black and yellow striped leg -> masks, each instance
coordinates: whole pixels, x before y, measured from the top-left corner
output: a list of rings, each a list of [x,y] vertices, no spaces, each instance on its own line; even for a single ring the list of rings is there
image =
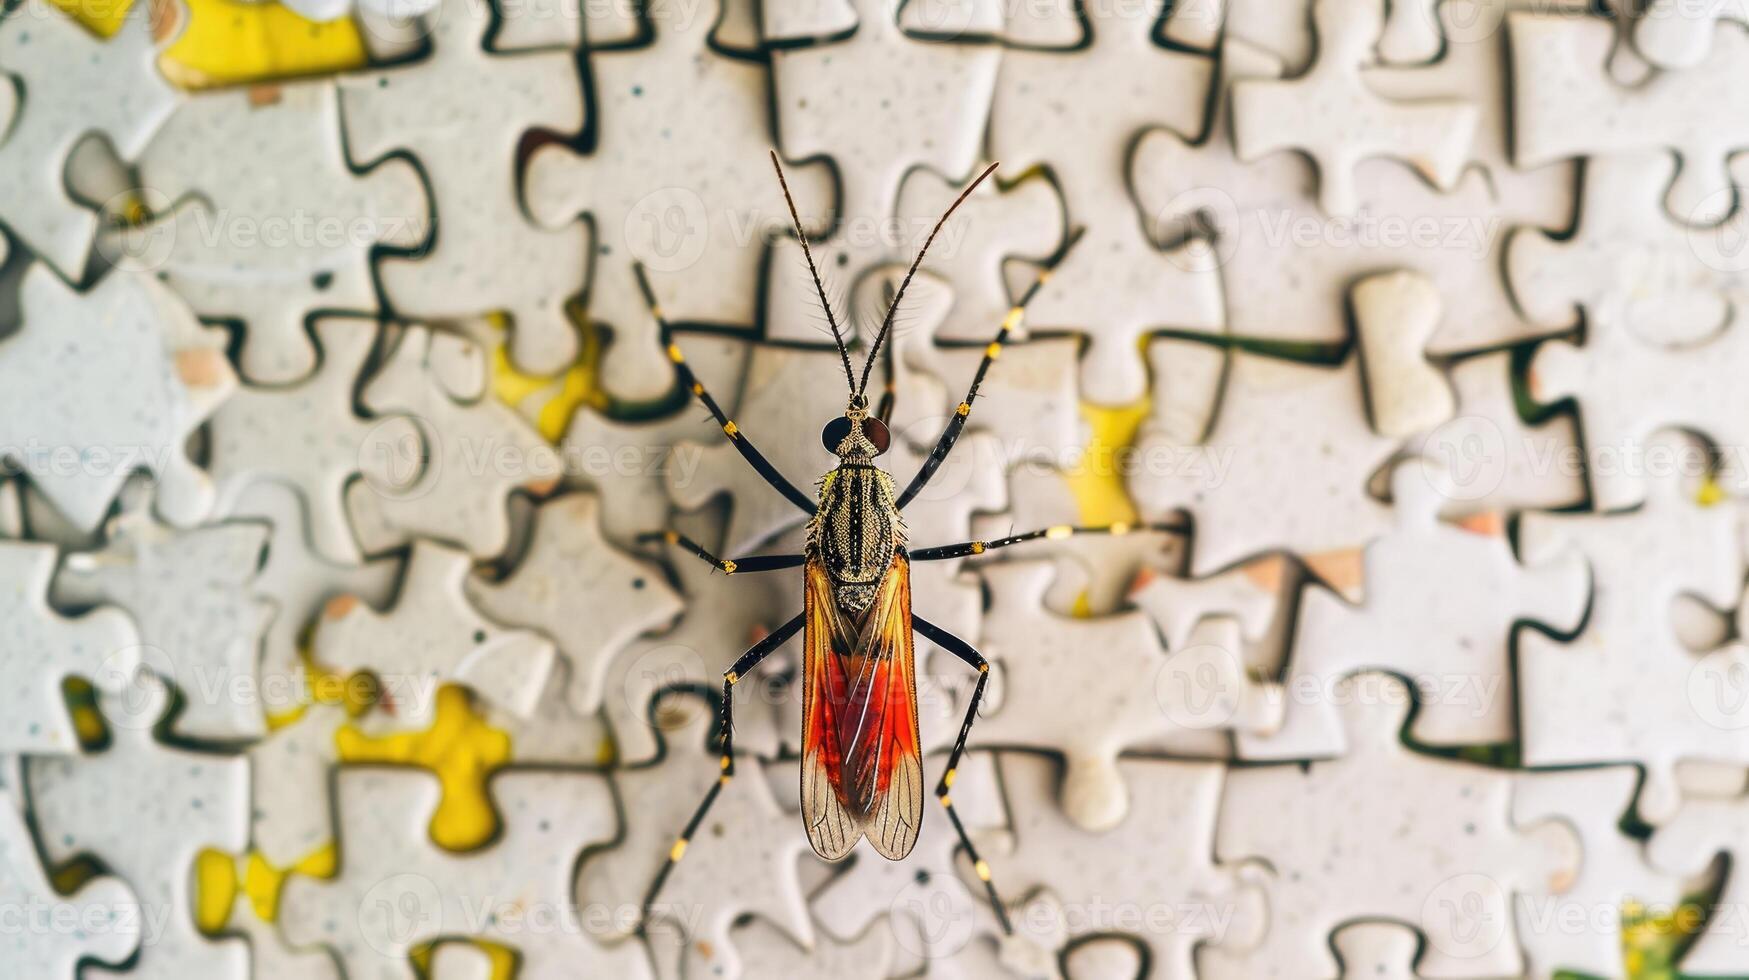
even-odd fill
[[[1012,928],[1004,905],[994,885],[988,864],[982,859],[954,807],[949,793],[989,678],[989,663],[979,652],[964,640],[914,615],[913,625],[917,633],[953,655],[978,672],[978,677],[959,733],[948,760],[946,768],[935,790],[935,794],[945,810],[978,876],[984,885],[989,899],[1004,934],[1012,934]]]
[[[1057,265],[1080,238],[1083,229],[1075,229],[1070,235],[1062,250],[1043,268],[1019,300],[1007,313],[994,339],[989,343],[964,400],[960,403],[929,456],[896,501],[896,506],[901,510],[923,489],[950,453],[965,425],[982,383],[994,361],[999,357],[1004,341],[1022,323],[1026,306],[1039,292]]]
[[[738,452],[761,476],[767,483],[801,509],[811,515],[817,509],[817,502],[785,478],[747,439],[727,416],[687,365],[680,347],[673,341],[672,330],[661,311],[642,264],[634,264],[634,272],[644,299],[659,328],[661,339],[682,383],[707,409]]]
[[[1117,523],[1099,526],[1081,526],[1059,525],[987,541],[978,540],[914,550],[908,553],[910,559],[915,562],[950,559],[978,555],[993,550],[1040,539],[1057,540],[1083,535],[1121,536],[1142,531],[1158,531],[1183,532],[1189,530],[1186,522],[1159,522],[1143,524]]]
[[[720,559],[688,537],[676,531],[671,530],[663,532],[652,532],[638,536],[641,543],[659,541],[679,547],[727,574],[771,571],[801,566],[805,561],[805,554],[760,555],[735,559]]]
[[[643,904],[644,925],[648,925],[655,902],[668,877],[684,855],[690,841],[722,790],[734,776],[733,737],[733,687],[739,680],[801,630],[806,613],[798,615],[753,645],[725,672],[719,714],[720,773],[671,848],[667,858],[648,891]]]

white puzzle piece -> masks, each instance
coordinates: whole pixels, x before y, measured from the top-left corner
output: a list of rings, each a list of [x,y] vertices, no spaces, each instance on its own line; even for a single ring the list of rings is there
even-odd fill
[[[531,547],[508,576],[494,582],[475,575],[467,580],[467,597],[487,616],[499,623],[537,630],[552,639],[570,667],[569,703],[582,713],[593,713],[601,708],[610,661],[640,635],[672,622],[684,610],[680,596],[669,586],[659,566],[618,551],[602,537],[596,498],[585,494],[572,494],[546,501],[537,511]]]
[[[1717,22],[1728,19],[1749,27],[1749,7],[1741,0],[1701,0],[1685,3],[1678,0],[1649,0],[1634,26],[1633,40],[1639,53],[1659,68],[1670,69],[1690,68],[1705,61],[1710,52]]]
[[[1566,158],[1659,149],[1675,154],[1683,163],[1669,189],[1665,204],[1675,220],[1704,225],[1716,219],[1720,203],[1731,199],[1727,160],[1749,142],[1749,97],[1738,83],[1749,57],[1749,32],[1736,25],[1721,25],[1704,60],[1683,70],[1654,73],[1640,85],[1622,86],[1610,79],[1606,66],[1616,35],[1609,20],[1548,14],[1514,13],[1507,19],[1513,62],[1514,153],[1517,164],[1528,167]]]
[[[1202,659],[1195,643],[1184,649],[1197,663],[1167,654],[1149,617],[1134,611],[1087,619],[1069,618],[1044,610],[1042,600],[1052,574],[1051,563],[1010,561],[980,568],[991,598],[984,620],[981,652],[992,662],[997,703],[971,732],[974,746],[1044,748],[1066,756],[1067,772],[1060,794],[1060,806],[1074,823],[1093,832],[1120,824],[1132,807],[1116,759],[1125,748],[1170,738],[1194,746],[1222,745],[1224,730],[1252,720],[1207,696],[1226,691],[1243,704],[1255,682],[1245,675],[1237,654]],[[1098,706],[1087,713],[1062,711],[1063,691],[1072,689],[1081,703]]]
[[[42,929],[35,935],[17,931],[0,944],[0,972],[10,977],[73,980],[83,968],[96,972],[93,963],[112,968],[131,958],[140,944],[142,904],[138,894],[116,875],[105,875],[90,881],[72,895],[62,895],[48,879],[23,814],[12,805],[11,791],[0,808],[0,903],[19,912],[33,908],[50,915],[72,916],[86,927],[82,930]]]
[[[56,548],[46,543],[0,541],[0,625],[0,723],[0,753],[63,754],[79,752],[79,742],[61,687],[69,677],[80,676],[97,682],[130,675],[140,655],[138,633],[128,614],[114,607],[103,607],[70,619],[49,606],[47,595],[57,564]]]
[[[676,322],[754,323],[760,273],[773,233],[786,234],[791,222],[767,154],[774,144],[773,81],[767,65],[726,55],[708,45],[714,26],[705,5],[656,4],[651,46],[599,52],[589,58],[598,148],[585,156],[557,143],[539,149],[530,160],[525,193],[531,213],[549,227],[586,217],[593,237],[588,308],[591,319],[615,329],[615,340],[603,369],[602,384],[616,395],[630,399],[656,397],[672,383],[672,365],[630,371],[611,351],[632,346],[639,360],[656,353],[655,328],[633,276],[633,263],[645,264],[665,316]],[[799,163],[785,168],[790,188],[808,229],[823,231],[833,189],[825,166]]]
[[[815,248],[817,262],[830,271],[836,288],[849,289],[862,271],[878,260],[911,261],[941,214],[907,216],[892,224],[906,175],[923,167],[962,183],[975,175],[1002,50],[988,39],[994,30],[967,33],[957,29],[960,20],[993,28],[1000,18],[997,3],[987,0],[956,0],[952,28],[930,32],[940,40],[919,40],[899,28],[900,0],[838,0],[832,13],[853,15],[846,34],[812,16],[806,4],[791,12],[773,4],[762,6],[762,35],[770,50],[779,149],[786,160],[830,159],[840,191],[831,231]],[[789,328],[809,329],[813,322],[798,314],[818,309],[798,247],[788,243],[774,254],[773,279],[767,293],[771,339],[807,341],[812,338]],[[805,220],[827,213],[825,198],[796,198]],[[961,216],[962,230],[972,225]]]
[[[255,592],[271,601],[274,610],[263,636],[259,670],[263,704],[270,718],[302,704],[310,682],[301,653],[306,633],[318,620],[328,600],[349,594],[376,608],[386,607],[392,599],[402,562],[393,558],[374,558],[357,565],[337,565],[312,550],[302,498],[293,487],[269,480],[250,484],[237,497],[231,516],[240,521],[264,522],[269,534],[266,557],[254,579]]]
[[[249,758],[256,771],[266,775],[255,781],[252,801],[251,844],[275,868],[290,868],[335,840],[330,782],[333,768],[339,761],[337,734],[348,718],[344,706],[317,702],[307,705],[298,719],[277,728],[249,748]]]
[[[383,709],[370,717],[395,730],[422,730],[432,723],[438,686],[445,683],[461,684],[483,699],[522,716],[531,712],[542,691],[556,654],[551,640],[535,632],[498,626],[478,613],[464,592],[470,564],[466,553],[422,539],[413,546],[394,607],[380,612],[351,595],[331,600],[313,637],[313,657],[317,663],[346,672],[371,671],[382,685]]]
[[[84,294],[70,288],[45,266],[37,265],[25,273],[21,297],[24,324],[0,343],[0,448],[0,452],[23,454],[17,464],[63,515],[84,531],[97,527],[126,478],[137,468],[150,469],[159,482],[159,512],[171,522],[185,527],[206,516],[213,503],[212,481],[187,457],[186,440],[234,389],[237,378],[225,358],[223,332],[202,327],[185,305],[170,289],[145,274],[117,269]]]
[[[1234,354],[1218,413],[1207,436],[1191,442],[1177,441],[1168,427],[1146,424],[1137,442],[1142,464],[1129,481],[1129,490],[1146,520],[1163,520],[1182,508],[1193,520],[1191,574],[1199,577],[1270,549],[1284,549],[1314,560],[1320,553],[1358,547],[1388,527],[1388,508],[1366,495],[1366,481],[1391,456],[1395,441],[1372,432],[1366,416],[1358,358],[1352,356],[1334,368],[1291,362],[1241,352]]]
[[[518,366],[536,373],[556,373],[575,357],[580,342],[563,304],[583,289],[588,262],[584,230],[579,224],[549,233],[528,221],[518,196],[517,144],[527,132],[543,128],[567,134],[581,128],[583,108],[575,58],[569,50],[492,55],[482,44],[493,17],[492,5],[464,0],[442,0],[424,20],[432,54],[410,65],[340,79],[341,104],[347,148],[354,162],[368,166],[401,149],[418,158],[432,202],[435,235],[418,256],[382,258],[377,270],[386,298],[397,316],[415,319],[453,319],[503,310],[512,318],[512,354]],[[654,345],[620,344],[606,363],[618,374],[669,374]]]
[[[1749,397],[1737,383],[1736,365],[1749,355],[1749,328],[1736,321],[1703,342],[1675,348],[1648,344],[1635,337],[1624,303],[1610,302],[1591,310],[1583,344],[1557,340],[1539,347],[1529,367],[1530,394],[1545,405],[1570,396],[1577,401],[1594,504],[1602,510],[1617,509],[1637,503],[1647,495],[1647,474],[1658,469],[1654,436],[1662,428],[1681,428],[1727,449],[1730,468],[1740,466],[1740,448],[1749,444]]]
[[[406,160],[389,160],[361,175],[349,167],[341,129],[339,93],[331,80],[235,89],[195,96],[180,106],[141,157],[139,171],[147,206],[162,211],[151,225],[109,231],[101,244],[111,254],[127,253],[162,275],[201,317],[239,321],[243,328],[242,373],[254,383],[285,384],[304,378],[317,364],[306,323],[316,311],[376,313],[379,309],[370,256],[379,247],[406,249],[421,245],[432,234],[431,207],[416,169]]]
[[[365,478],[348,485],[346,499],[355,532],[367,554],[402,545],[415,535],[455,542],[480,559],[498,556],[509,545],[508,495],[520,488],[542,497],[560,481],[561,463],[553,449],[526,420],[487,392],[490,369],[483,350],[468,338],[410,325],[360,393],[365,406],[379,416],[405,415],[415,424],[417,438],[410,447],[403,441],[406,428],[402,423],[373,427],[367,434],[366,457],[388,452],[390,461],[374,460]]]
[[[1640,817],[1655,825],[1672,816],[1678,802],[1673,767],[1683,759],[1749,764],[1749,736],[1741,725],[1729,679],[1738,675],[1747,652],[1737,643],[1702,657],[1684,648],[1671,621],[1671,606],[1678,593],[1695,596],[1718,608],[1730,607],[1741,593],[1744,574],[1741,513],[1733,503],[1699,504],[1685,493],[1678,473],[1650,481],[1645,502],[1635,511],[1589,514],[1530,514],[1521,520],[1521,548],[1526,561],[1535,562],[1564,548],[1576,548],[1592,568],[1593,598],[1583,631],[1569,643],[1559,643],[1533,631],[1523,634],[1518,659],[1524,761],[1535,766],[1638,761],[1647,771],[1638,806]],[[1654,446],[1680,451],[1680,443],[1665,441]]]
[[[1027,321],[1035,332],[1075,331],[1089,338],[1081,363],[1081,398],[1099,405],[1132,404],[1147,390],[1147,374],[1135,348],[1139,337],[1166,328],[1213,333],[1224,330],[1223,298],[1214,254],[1200,241],[1164,251],[1146,236],[1125,176],[1134,141],[1149,129],[1165,128],[1191,139],[1203,130],[1203,109],[1213,76],[1213,59],[1165,49],[1151,38],[1162,6],[1161,0],[1090,7],[1091,47],[1072,56],[1063,52],[1014,50],[1005,53],[990,117],[990,151],[1015,173],[1040,163],[1050,167],[1059,181],[1068,222],[1087,231],[1029,307]]]
[[[1638,905],[1656,914],[1675,908],[1684,895],[1683,881],[1650,865],[1645,845],[1621,832],[1620,821],[1631,806],[1639,776],[1630,766],[1521,774],[1514,791],[1513,820],[1522,827],[1553,816],[1567,822],[1579,837],[1583,862],[1570,887],[1557,896],[1520,896],[1516,912],[1519,938],[1526,951],[1527,976],[1546,979],[1563,970],[1598,976],[1618,975],[1624,955],[1619,915],[1629,905]],[[1586,922],[1586,928],[1573,929],[1573,922]]]
[[[557,980],[584,972],[632,979],[650,975],[644,953],[636,944],[606,944],[575,898],[574,873],[584,849],[613,840],[616,824],[610,791],[601,775],[572,772],[512,771],[497,774],[488,785],[503,826],[500,835],[482,849],[461,854],[443,851],[430,841],[427,827],[441,795],[437,777],[419,771],[383,768],[343,768],[337,782],[341,871],[333,880],[294,876],[285,883],[280,910],[280,928],[293,947],[327,946],[338,957],[349,980],[411,980],[416,976],[409,952],[437,938],[477,938],[508,946],[518,954],[522,978]]]
[[[1414,926],[1428,940],[1420,970],[1431,977],[1491,977],[1517,974],[1523,967],[1512,918],[1514,895],[1562,892],[1570,882],[1580,859],[1574,832],[1553,821],[1522,827],[1512,821],[1513,775],[1484,766],[1412,754],[1398,738],[1412,701],[1402,681],[1382,674],[1361,674],[1344,681],[1331,694],[1344,698],[1349,754],[1330,761],[1234,770],[1228,774],[1221,798],[1214,853],[1218,863],[1262,859],[1272,871],[1265,879],[1269,927],[1260,944],[1244,952],[1208,949],[1199,963],[1204,977],[1337,977],[1329,939],[1343,924],[1360,917]]]
[[[740,977],[743,969],[729,936],[736,918],[750,913],[768,921],[792,940],[808,947],[815,938],[797,878],[797,864],[810,849],[799,817],[778,807],[756,758],[737,757],[735,776],[722,789],[704,824],[693,835],[650,912],[650,923],[662,927],[651,941],[658,964],[683,959],[682,975]],[[719,753],[706,743],[718,728],[714,712],[686,710],[678,727],[663,729],[663,755],[653,765],[617,770],[612,776],[627,823],[619,847],[590,856],[583,864],[578,884],[582,903],[635,911],[626,928],[633,926],[649,887],[674,848],[676,839],[706,792],[722,777]]]
[[[99,223],[98,215],[71,197],[66,182],[66,164],[76,145],[87,133],[101,133],[121,157],[134,160],[175,108],[178,96],[156,67],[160,46],[172,40],[179,11],[169,4],[135,4],[113,38],[103,41],[46,0],[25,0],[0,23],[0,109],[0,171],[10,175],[0,188],[0,221],[68,281],[83,280]]]
[[[678,549],[670,548],[662,558],[672,572],[672,583],[686,603],[684,611],[672,629],[640,637],[610,662],[602,704],[614,735],[618,764],[626,766],[650,763],[659,753],[660,741],[649,711],[654,695],[666,686],[684,684],[720,691],[723,674],[744,651],[802,610],[800,574],[779,572],[730,576]],[[736,749],[767,757],[777,754],[779,744],[770,703],[759,684],[737,684]],[[724,521],[707,516],[675,515],[674,529],[721,555]],[[681,699],[669,705],[665,717],[671,721],[678,712],[709,712],[700,701]],[[772,659],[786,656],[781,649]]]
[[[127,971],[98,968],[92,974],[143,980],[182,980],[194,976],[241,980],[249,975],[249,945],[237,937],[210,939],[195,924],[194,861],[203,848],[240,855],[248,842],[250,767],[243,757],[178,749],[155,739],[152,726],[169,705],[169,691],[152,674],[140,673],[123,691],[103,693],[98,702],[109,727],[110,744],[104,750],[85,756],[29,759],[26,778],[46,861],[57,866],[85,854],[97,859],[136,893],[152,929],[143,936],[137,964]],[[127,812],[126,820],[114,819],[118,809]]]
[[[256,578],[269,530],[261,524],[229,523],[181,531],[162,524],[143,508],[149,497],[111,520],[106,528],[107,543],[99,550],[67,554],[55,579],[51,597],[63,605],[112,604],[128,612],[137,627],[142,661],[180,694],[180,710],[171,728],[179,736],[220,741],[260,737],[267,730],[259,666],[264,635],[274,614],[273,602],[261,592]]]
[[[1270,917],[1254,869],[1223,864],[1214,858],[1215,832],[1225,772],[1220,764],[1127,759],[1117,765],[1136,795],[1129,817],[1102,833],[1091,833],[1039,801],[1055,793],[1060,769],[1050,758],[1026,753],[1003,753],[1001,760],[1004,782],[1012,803],[1010,816],[1016,845],[1011,853],[998,859],[1003,885],[1018,895],[1045,888],[1054,895],[1060,915],[1060,933],[1067,940],[1094,933],[1124,933],[1139,939],[1150,951],[1151,975],[1183,980],[1197,976],[1196,960],[1214,952],[1248,947],[1260,938]],[[1040,924],[1029,919],[1027,929]]]
[[[415,422],[390,417],[373,420],[358,417],[353,408],[361,371],[377,340],[377,330],[373,321],[329,318],[316,321],[315,330],[321,349],[321,364],[311,376],[289,386],[242,385],[214,414],[208,428],[211,445],[211,473],[217,485],[216,514],[232,515],[245,491],[261,482],[281,481],[296,488],[310,508],[310,541],[318,553],[331,561],[357,564],[361,556],[343,505],[345,486],[365,468],[382,463],[366,450],[378,441],[392,445],[398,440],[419,438]],[[393,473],[374,473],[374,478],[386,484]]]
[[[1731,871],[1715,901],[1713,919],[1678,964],[1685,976],[1728,976],[1742,972],[1744,943],[1749,941],[1749,928],[1735,911],[1744,907],[1746,886],[1740,858],[1749,835],[1749,798],[1739,796],[1730,798],[1686,798],[1672,819],[1658,829],[1648,844],[1647,854],[1655,866],[1674,875],[1696,876],[1704,873],[1721,852],[1731,858]]]
[[[1506,248],[1506,272],[1515,297],[1535,321],[1552,325],[1573,323],[1581,309],[1591,311],[1619,306],[1635,336],[1648,343],[1681,346],[1708,339],[1728,326],[1733,306],[1749,286],[1749,266],[1738,253],[1737,230],[1732,221],[1708,230],[1683,226],[1670,218],[1662,200],[1679,163],[1662,151],[1637,151],[1590,158],[1586,164],[1576,233],[1559,241],[1536,229],[1515,230]]]
[[[1349,215],[1358,206],[1353,172],[1360,159],[1385,155],[1404,160],[1442,191],[1451,188],[1468,156],[1477,120],[1475,106],[1456,100],[1404,104],[1387,101],[1365,86],[1360,70],[1383,29],[1383,0],[1317,0],[1312,9],[1319,43],[1318,59],[1302,77],[1284,81],[1246,80],[1235,85],[1232,100],[1235,148],[1240,160],[1253,160],[1278,150],[1295,149],[1308,154],[1318,169],[1320,206],[1330,215]]]
[[[1508,743],[1516,734],[1510,648],[1519,623],[1530,622],[1566,635],[1578,627],[1590,595],[1591,580],[1581,556],[1567,552],[1527,566],[1514,559],[1502,515],[1478,515],[1454,526],[1438,519],[1445,484],[1438,470],[1417,459],[1397,464],[1392,482],[1396,527],[1367,545],[1356,563],[1357,579],[1330,582],[1335,592],[1311,585],[1301,595],[1285,684],[1288,705],[1285,725],[1268,738],[1241,738],[1241,751],[1247,758],[1309,758],[1343,753],[1341,714],[1328,695],[1343,677],[1362,670],[1389,670],[1416,686],[1419,708],[1409,730],[1418,743],[1441,746]]]

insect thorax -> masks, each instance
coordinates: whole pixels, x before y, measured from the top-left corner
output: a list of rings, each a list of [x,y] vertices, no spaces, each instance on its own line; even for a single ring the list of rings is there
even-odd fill
[[[896,550],[905,543],[905,527],[895,504],[895,489],[889,474],[870,463],[845,462],[830,472],[820,482],[818,509],[808,528],[807,551],[822,563],[835,586],[839,602],[849,612],[861,612],[871,602],[881,580],[892,563]]]

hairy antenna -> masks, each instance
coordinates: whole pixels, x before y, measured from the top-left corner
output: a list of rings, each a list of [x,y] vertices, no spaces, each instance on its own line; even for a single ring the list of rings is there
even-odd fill
[[[889,306],[866,360],[860,383],[852,392],[860,397],[865,393],[871,370],[882,345],[888,335],[896,311],[904,293],[936,236],[955,211],[979,185],[997,169],[999,163],[993,162],[978,175],[957,197],[938,220],[908,270]]]
[[[858,394],[845,341],[835,318],[811,253],[808,239],[802,227],[794,200],[790,193],[778,155],[773,148],[769,154],[775,170],[791,217],[795,232],[801,244],[809,271],[832,332],[841,357],[851,395]]]

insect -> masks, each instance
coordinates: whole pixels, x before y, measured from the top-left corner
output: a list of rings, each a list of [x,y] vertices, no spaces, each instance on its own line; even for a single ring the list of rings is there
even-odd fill
[[[1013,932],[987,863],[979,856],[953,806],[950,790],[989,678],[989,663],[972,645],[911,612],[910,568],[913,564],[976,555],[1034,540],[1088,533],[1127,534],[1130,525],[1095,527],[1056,526],[996,539],[910,549],[901,512],[926,486],[962,434],[982,383],[1008,336],[1020,327],[1026,306],[1080,235],[1076,230],[1007,314],[987,348],[969,389],[916,475],[901,489],[876,461],[889,447],[893,387],[871,413],[867,391],[872,368],[890,332],[899,303],[934,239],[961,203],[997,168],[993,163],[968,185],[937,221],[891,300],[858,379],[842,332],[829,303],[776,152],[770,156],[844,370],[848,390],[845,411],[825,424],[821,440],[839,461],[819,482],[815,498],[802,492],[764,458],[689,369],[641,265],[634,270],[680,380],[704,406],[740,454],[770,486],[810,516],[803,553],[721,559],[673,530],[649,536],[680,547],[731,575],[803,568],[803,611],[753,645],[724,673],[719,723],[721,773],[681,832],[645,898],[646,915],[718,795],[734,776],[733,687],[798,632],[803,634],[801,802],[805,829],[814,850],[827,861],[844,858],[862,837],[883,857],[900,861],[911,852],[921,830],[925,799],[913,656],[914,634],[922,635],[978,673],[963,722],[935,792],[987,893],[1004,934]]]

